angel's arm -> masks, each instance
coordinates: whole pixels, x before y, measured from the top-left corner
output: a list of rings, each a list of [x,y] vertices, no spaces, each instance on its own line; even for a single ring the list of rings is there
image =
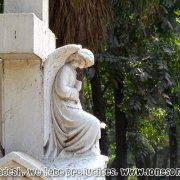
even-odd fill
[[[78,101],[79,97],[79,93],[77,89],[75,87],[71,87],[69,83],[70,79],[74,75],[69,67],[65,66],[63,66],[57,74],[56,80],[55,83],[55,89],[57,94],[63,99],[75,101]]]

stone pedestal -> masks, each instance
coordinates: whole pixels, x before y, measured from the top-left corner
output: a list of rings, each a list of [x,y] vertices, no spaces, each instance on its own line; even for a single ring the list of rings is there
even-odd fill
[[[1,101],[0,137],[2,149],[3,149],[5,154],[7,154],[13,151],[21,151],[33,156],[37,159],[43,159],[44,153],[44,108],[44,76],[43,63],[48,55],[55,49],[55,36],[47,26],[46,21],[45,14],[47,15],[48,8],[43,9],[48,0],[42,0],[37,2],[28,0],[23,2],[14,0],[5,0],[5,12],[23,12],[23,14],[19,13],[9,14],[1,14],[0,17],[0,59],[2,59],[0,63],[1,75],[0,81],[1,93],[0,97]],[[36,15],[37,14],[42,19],[39,19]],[[35,14],[27,12],[35,12]]]
[[[27,180],[25,179],[32,180],[47,180],[51,178],[49,178],[44,176],[43,172],[45,167],[42,163],[28,155],[24,153],[20,152],[13,152],[0,159],[0,169],[5,171],[4,172],[4,177],[1,176],[1,180]],[[8,172],[9,169],[14,170],[14,176],[12,177],[7,177],[5,174],[9,174],[13,172],[10,171]],[[53,180],[54,178],[52,177],[51,179]],[[35,171],[36,170],[38,171]]]
[[[14,175],[13,179],[18,180],[27,180],[25,179],[32,180],[82,180],[86,179],[91,180],[103,180],[105,179],[104,174],[105,173],[104,168],[106,168],[107,161],[107,157],[105,156],[89,156],[75,157],[70,159],[66,159],[59,161],[58,160],[54,162],[47,164],[43,164],[43,163],[24,153],[20,152],[13,152],[0,159],[0,170],[4,170],[4,174],[11,173],[13,172],[9,171],[6,171],[9,169],[14,170]],[[13,178],[9,177],[1,177],[2,180],[10,180]]]
[[[105,180],[105,175],[106,173],[105,168],[107,168],[107,164],[108,160],[107,156],[100,155],[94,156],[90,156],[82,155],[80,156],[75,156],[71,158],[68,158],[54,161],[47,164],[46,165],[50,171],[49,172],[53,170],[54,169],[58,169],[62,170],[61,175],[62,176],[57,179],[61,180],[73,180],[77,179],[100,180]]]

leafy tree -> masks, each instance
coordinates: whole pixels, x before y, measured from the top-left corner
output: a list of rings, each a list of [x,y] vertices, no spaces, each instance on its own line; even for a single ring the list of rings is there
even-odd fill
[[[180,20],[180,12],[179,14],[180,6],[180,1],[162,1],[162,8],[163,8],[160,13],[161,19],[160,24],[161,34],[163,39],[168,42],[171,47],[171,52],[170,50],[171,56],[171,61],[169,61],[169,65],[171,73],[172,78],[173,76],[174,82],[172,88],[169,88],[168,91],[172,104],[167,107],[168,117],[167,115],[167,120],[169,127],[169,138],[170,158],[170,167],[172,168],[176,168],[177,164],[178,143],[177,140],[178,120],[179,119],[177,115],[179,112],[178,107],[177,109],[179,103],[176,99],[178,96],[178,92],[177,94],[179,83],[179,77],[178,79],[179,74],[177,71],[177,67],[178,69],[180,63],[179,59],[179,46],[180,44],[178,43],[179,39],[179,35],[180,23],[179,18]],[[174,179],[176,177],[170,177],[170,179]]]
[[[148,123],[148,130],[150,129],[157,133],[159,126],[155,125],[157,124],[162,125],[162,131],[159,132],[158,137],[162,142],[167,140],[167,135],[165,132],[164,120],[159,122],[156,117],[157,123],[151,123],[152,113],[153,109],[160,109],[164,112],[168,106],[172,106],[172,100],[170,90],[174,85],[173,74],[171,71],[171,63],[174,58],[174,54],[177,54],[177,47],[173,50],[173,43],[171,43],[167,37],[171,38],[173,33],[172,23],[176,24],[175,21],[177,15],[171,14],[175,12],[174,7],[177,7],[178,3],[177,1],[172,2],[164,1],[113,1],[112,4],[113,5],[114,19],[113,23],[108,35],[109,39],[107,44],[105,53],[101,54],[102,59],[109,62],[109,67],[108,72],[113,73],[110,80],[111,85],[113,82],[114,90],[114,96],[116,107],[115,113],[116,115],[116,159],[118,159],[117,170],[121,167],[125,167],[127,163],[126,160],[127,153],[126,146],[126,136],[128,130],[128,137],[133,137],[129,135],[135,134],[134,139],[136,143],[143,143],[149,146],[146,150],[153,148],[159,148],[161,143],[157,143],[157,140],[154,135],[154,142],[152,142],[142,128],[140,128],[139,119],[141,119],[145,124]],[[169,8],[164,8],[166,4]],[[170,12],[169,16],[171,20],[167,19]],[[160,110],[157,114],[161,114]],[[138,130],[142,131],[139,134]],[[163,12],[167,12],[164,15]]]
[[[136,119],[137,113],[141,108],[139,105],[139,96],[135,93],[139,90],[134,86],[142,87],[138,85],[139,81],[145,76],[142,71],[141,79],[137,74],[138,69],[138,64],[140,65],[141,60],[146,57],[146,52],[144,48],[145,41],[147,38],[145,32],[152,30],[146,26],[153,24],[153,20],[144,17],[149,15],[143,13],[147,10],[148,6],[141,1],[142,6],[136,1],[113,1],[114,19],[113,29],[111,30],[112,34],[109,38],[108,49],[107,53],[109,54],[114,61],[111,66],[112,71],[116,72],[114,77],[115,81],[114,92],[115,103],[116,125],[116,168],[127,167],[127,154],[126,135],[127,129],[134,128],[134,123]],[[150,12],[149,17],[153,16],[154,9],[153,11],[147,11]],[[144,105],[147,101],[147,98],[142,106],[144,110]],[[118,177],[122,179],[125,179],[125,177]],[[142,36],[145,40],[142,41]],[[142,89],[146,89],[143,86]]]

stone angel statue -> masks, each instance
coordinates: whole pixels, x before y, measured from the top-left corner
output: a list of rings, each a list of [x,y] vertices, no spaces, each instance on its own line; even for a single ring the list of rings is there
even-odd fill
[[[45,158],[50,159],[62,158],[67,156],[71,156],[77,154],[81,154],[91,152],[100,154],[99,148],[100,130],[100,121],[94,116],[86,112],[82,109],[80,100],[79,99],[79,91],[81,90],[82,82],[77,80],[77,75],[76,68],[84,68],[92,66],[94,63],[94,55],[90,50],[84,49],[79,45],[70,44],[57,49],[49,55],[45,64],[45,82],[47,85],[45,92],[45,105],[46,103],[45,113],[46,121],[49,127],[45,127],[46,134],[45,139]]]

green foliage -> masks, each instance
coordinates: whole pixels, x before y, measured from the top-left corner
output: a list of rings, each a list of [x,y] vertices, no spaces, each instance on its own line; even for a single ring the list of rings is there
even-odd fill
[[[134,154],[143,154],[143,156],[155,153],[154,151],[159,150],[168,144],[168,127],[180,125],[180,81],[180,75],[179,71],[180,67],[180,41],[179,37],[180,31],[180,1],[162,0],[151,0],[153,1],[136,0],[132,1],[112,0],[113,21],[108,32],[108,39],[103,52],[97,55],[96,59],[100,64],[101,79],[103,92],[103,96],[105,100],[108,126],[109,144],[111,157],[114,157],[115,146],[114,129],[114,102],[112,90],[118,86],[118,82],[123,84],[122,90],[124,97],[122,103],[118,105],[120,109],[125,112],[128,120],[127,135],[127,140],[129,151]],[[93,70],[90,71],[92,76]]]
[[[178,114],[177,110],[179,107],[177,100],[179,83],[177,82],[179,78],[179,42],[177,34],[179,33],[180,11],[180,1],[159,0],[147,1],[136,0],[134,1],[122,1],[114,0],[112,3],[112,8],[114,13],[112,26],[109,30],[107,45],[105,47],[105,52],[98,55],[98,60],[109,65],[105,70],[107,77],[106,82],[109,82],[109,87],[117,88],[117,82],[123,82],[123,87],[122,91],[124,95],[123,102],[119,106],[120,109],[125,112],[128,119],[128,129],[127,140],[130,151],[136,153],[134,154],[142,153],[146,155],[153,152],[154,148],[157,150],[168,144],[168,128],[171,120],[178,119]],[[171,114],[167,107],[174,107],[169,109],[171,110]]]
[[[173,86],[170,90],[170,94],[172,101],[172,106],[167,108],[168,116],[167,115],[168,125],[170,127],[180,127],[180,75],[179,71],[180,67],[180,39],[175,35],[173,36],[172,36],[170,40],[173,45],[173,49],[174,53],[173,59],[171,62],[170,66],[170,70],[171,70],[174,81],[174,85]]]
[[[116,82],[119,81],[124,83],[123,91],[124,95],[124,101],[119,106],[122,110],[126,112],[129,119],[134,119],[135,112],[142,115],[146,115],[148,112],[148,108],[170,105],[172,104],[168,91],[174,84],[173,74],[171,71],[171,63],[174,58],[174,54],[177,54],[177,48],[174,48],[173,42],[168,39],[172,36],[172,28],[176,29],[178,27],[176,22],[178,18],[178,10],[177,6],[179,3],[175,1],[171,2],[167,1],[160,1],[156,0],[152,1],[137,1],[113,1],[114,19],[107,47],[106,46],[107,51],[101,55],[101,60],[111,63],[109,73],[113,73],[112,77],[114,77],[111,82],[116,86]],[[163,32],[159,31],[163,28]]]
[[[124,101],[124,107],[122,108],[132,111],[137,111],[144,114],[148,112],[148,108],[154,107],[158,105],[171,104],[170,99],[166,91],[168,88],[172,86],[173,82],[168,69],[168,63],[171,59],[173,53],[169,44],[157,38],[152,38],[144,44],[144,48],[148,51],[142,55],[145,57],[140,57],[140,56],[135,59],[129,59],[128,63],[130,71],[125,74],[124,85],[124,92],[125,96]]]
[[[150,114],[149,117],[145,119],[141,118],[139,119],[138,124],[138,128],[141,133],[145,136],[150,144],[154,147],[159,150],[160,149],[164,146],[168,144],[168,140],[167,125],[165,121],[165,118],[167,114],[165,110],[161,108],[153,108],[150,110]]]
[[[129,175],[128,180],[137,180],[137,177],[135,176],[130,176]]]
[[[139,113],[138,119],[136,122],[136,131],[131,131],[127,133],[127,139],[129,151],[138,156],[143,155],[144,157],[150,154],[154,154],[155,151],[159,150],[168,145],[168,133],[167,128],[168,128],[166,120],[167,113],[164,109],[160,108],[151,108],[147,117],[141,116]]]
[[[84,91],[85,105],[85,110],[91,113],[93,112],[92,106],[93,106],[92,100],[91,89],[90,83],[87,77],[84,77],[83,82],[84,87]]]
[[[142,133],[138,132],[128,132],[127,136],[127,140],[128,146],[130,152],[137,155],[137,156],[144,155],[142,156],[147,156],[149,154],[153,154],[154,152],[154,150],[152,146],[149,142],[148,140]]]

